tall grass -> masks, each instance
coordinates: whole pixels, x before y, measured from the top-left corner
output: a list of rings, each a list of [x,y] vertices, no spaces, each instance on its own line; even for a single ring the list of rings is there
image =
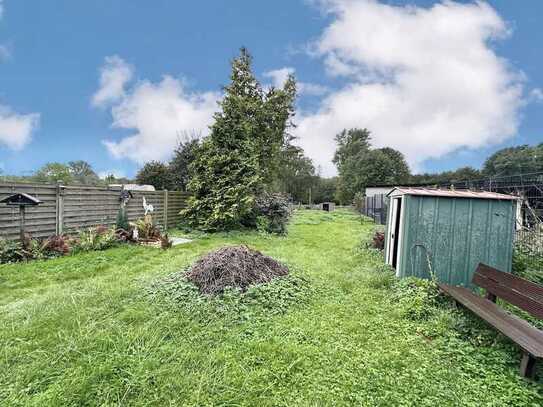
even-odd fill
[[[69,257],[0,267],[0,405],[21,406],[133,405],[138,406],[185,405],[189,406],[218,405],[276,406],[309,405],[539,405],[542,401],[541,388],[518,377],[518,352],[514,347],[469,341],[455,329],[455,319],[444,313],[428,318],[409,318],[391,298],[391,286],[394,282],[377,252],[360,245],[361,240],[368,239],[374,225],[345,210],[333,212],[297,211],[285,238],[246,232],[203,235],[191,243],[165,251],[143,247],[119,247],[100,252],[83,253]],[[290,295],[284,286],[264,290],[266,298],[253,306],[250,300],[215,313],[207,300],[188,296],[182,304],[149,294],[149,289],[173,273],[181,271],[199,256],[225,244],[247,244],[289,265],[312,287],[300,298],[289,299],[284,312],[265,312]]]

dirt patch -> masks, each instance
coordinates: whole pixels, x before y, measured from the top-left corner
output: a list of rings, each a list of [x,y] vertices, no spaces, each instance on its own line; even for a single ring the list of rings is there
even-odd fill
[[[246,246],[236,246],[224,247],[208,254],[195,262],[186,274],[188,280],[195,284],[199,289],[200,293],[215,295],[223,292],[226,287],[240,288],[243,292],[250,286],[269,282],[275,278],[287,275],[289,271],[286,266],[263,254]]]

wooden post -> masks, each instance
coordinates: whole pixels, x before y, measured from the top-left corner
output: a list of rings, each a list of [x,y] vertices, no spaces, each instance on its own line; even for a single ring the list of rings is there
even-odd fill
[[[56,234],[59,235],[63,233],[63,229],[64,205],[64,190],[62,185],[58,184],[56,191]]]
[[[19,207],[20,215],[20,239],[21,243],[24,243],[25,239],[25,207],[24,205],[20,205]]]
[[[536,378],[535,377],[535,373],[536,359],[530,354],[524,351],[523,356],[521,362],[520,368],[520,372],[521,376],[532,379]]]
[[[165,188],[164,193],[163,216],[164,230],[167,231],[168,227],[168,196],[169,196],[167,188],[166,190]]]

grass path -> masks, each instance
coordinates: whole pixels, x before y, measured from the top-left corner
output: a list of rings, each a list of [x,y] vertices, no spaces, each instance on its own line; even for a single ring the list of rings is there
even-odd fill
[[[252,233],[218,234],[204,237],[165,252],[151,248],[125,247],[46,261],[0,266],[0,405],[62,406],[75,405],[194,405],[254,406],[331,405],[542,405],[542,388],[517,376],[518,355],[513,351],[498,352],[464,343],[430,340],[422,333],[428,323],[405,319],[388,298],[390,292],[379,284],[379,277],[374,270],[381,263],[375,254],[360,248],[361,239],[372,231],[373,224],[361,222],[354,214],[338,211],[331,214],[303,211],[296,214],[287,237],[267,237]],[[200,316],[198,305],[181,309],[167,306],[144,295],[145,287],[162,276],[181,270],[202,254],[226,243],[245,243],[289,264],[309,277],[317,289],[308,302],[293,307],[282,315],[250,317],[242,324],[223,316]]]

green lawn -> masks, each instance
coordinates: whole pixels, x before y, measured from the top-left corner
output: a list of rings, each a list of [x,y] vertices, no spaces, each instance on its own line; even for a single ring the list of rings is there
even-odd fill
[[[519,352],[501,337],[479,345],[452,332],[450,311],[428,319],[409,320],[390,297],[390,288],[378,254],[361,247],[361,240],[367,238],[375,226],[348,212],[338,211],[331,214],[300,210],[291,223],[288,237],[269,237],[250,232],[201,236],[192,243],[166,250],[129,246],[46,261],[0,266],[0,406],[137,405],[141,406],[188,405],[267,406],[288,405],[429,405],[542,405],[543,395],[540,385],[518,377]],[[289,264],[297,275],[308,276],[311,288],[300,301],[292,301],[284,313],[244,308],[244,318],[199,300],[177,306],[174,300],[148,295],[150,285],[168,275],[183,269],[199,256],[223,244],[245,243]]]

